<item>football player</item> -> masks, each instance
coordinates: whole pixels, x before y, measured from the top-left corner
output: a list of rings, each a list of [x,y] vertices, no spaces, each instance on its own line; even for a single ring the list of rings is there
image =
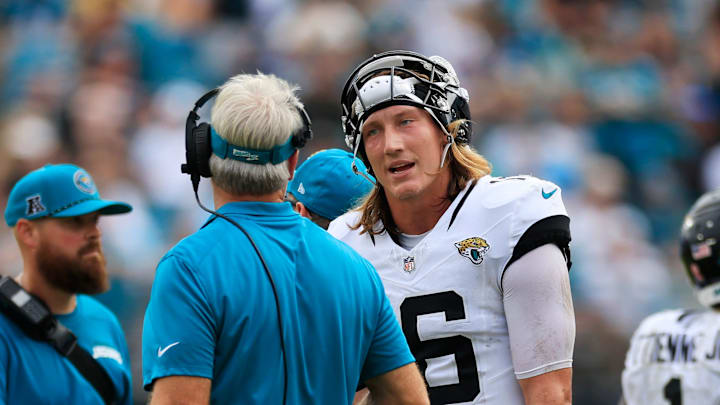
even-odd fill
[[[680,252],[684,266],[701,304],[709,308],[705,310],[668,310],[651,315],[642,322],[632,337],[622,376],[623,402],[629,405],[641,404],[646,405],[716,404],[720,403],[720,316],[720,263],[720,189],[701,196],[685,217],[681,232]]]
[[[428,386],[432,404],[569,404],[571,400],[571,370],[575,331],[574,314],[569,283],[569,220],[557,185],[530,176],[490,177],[490,164],[469,146],[472,130],[468,103],[469,97],[449,62],[438,56],[428,57],[409,51],[392,51],[373,56],[358,66],[346,82],[341,98],[342,121],[347,143],[356,157],[364,162],[378,183],[360,207],[332,221],[329,231],[373,263],[381,277],[395,313]]]

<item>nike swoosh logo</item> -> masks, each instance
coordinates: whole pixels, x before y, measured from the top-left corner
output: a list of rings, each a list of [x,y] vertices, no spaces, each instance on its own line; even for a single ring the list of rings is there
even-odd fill
[[[181,342],[178,341],[171,344],[170,344],[164,348],[158,347],[158,352],[157,354],[158,358],[162,357],[167,351],[168,350]]]
[[[543,198],[546,199],[548,199],[553,196],[553,195],[558,189],[559,188],[555,188],[555,189],[548,193],[545,192],[544,189],[541,190]]]

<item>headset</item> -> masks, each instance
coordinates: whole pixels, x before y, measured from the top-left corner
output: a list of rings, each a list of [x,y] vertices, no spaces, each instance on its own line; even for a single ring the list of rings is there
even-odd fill
[[[253,164],[277,164],[287,160],[296,150],[304,147],[308,140],[312,139],[311,121],[305,109],[299,105],[295,106],[303,122],[303,127],[294,132],[287,142],[267,150],[261,150],[246,148],[231,144],[226,141],[217,134],[210,124],[205,122],[197,123],[199,118],[198,111],[205,103],[216,96],[219,92],[219,87],[209,91],[196,101],[193,109],[189,112],[186,122],[185,134],[186,138],[186,163],[181,165],[181,172],[190,175],[196,200],[201,209],[226,220],[240,230],[248,239],[260,260],[272,288],[277,311],[277,319],[279,331],[284,373],[283,386],[283,405],[287,401],[288,370],[283,331],[283,325],[279,300],[276,286],[267,264],[259,249],[250,235],[242,226],[232,219],[218,212],[209,209],[202,204],[198,195],[198,188],[201,177],[212,177],[209,164],[210,157],[213,153],[222,158],[228,158]]]
[[[285,144],[276,146],[269,150],[258,150],[240,147],[228,143],[216,133],[209,123],[204,122],[197,124],[199,118],[198,111],[205,103],[216,96],[220,89],[216,88],[211,90],[198,99],[188,115],[186,122],[186,163],[181,165],[181,172],[190,175],[193,186],[196,191],[201,177],[211,178],[209,162],[212,152],[222,158],[229,158],[254,164],[263,164],[270,163],[277,164],[286,160],[297,149],[304,147],[308,140],[312,139],[311,121],[305,109],[298,105],[295,106],[303,122],[303,126],[291,136]]]

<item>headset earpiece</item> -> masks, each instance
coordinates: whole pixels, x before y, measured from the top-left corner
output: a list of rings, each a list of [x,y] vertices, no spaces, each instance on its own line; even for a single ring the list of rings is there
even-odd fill
[[[196,191],[201,177],[211,177],[211,173],[209,167],[209,160],[212,150],[210,140],[210,125],[206,123],[196,124],[199,117],[197,111],[210,99],[217,95],[219,89],[215,88],[206,93],[195,103],[194,107],[189,113],[186,122],[185,137],[186,135],[186,163],[181,165],[181,172],[189,175]]]
[[[311,122],[309,116],[304,108],[298,106],[296,108],[303,122],[302,128],[297,131],[293,134],[292,146],[299,149],[305,146],[308,140],[312,139],[313,136],[311,126]]]
[[[210,169],[209,162],[212,152],[210,136],[211,138],[211,129],[210,124],[203,122],[193,129],[194,151],[195,162],[194,163],[198,173],[203,177],[207,178],[212,176]]]

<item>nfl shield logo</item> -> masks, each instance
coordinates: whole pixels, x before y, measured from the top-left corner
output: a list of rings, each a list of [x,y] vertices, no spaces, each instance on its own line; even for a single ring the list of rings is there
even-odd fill
[[[413,271],[414,269],[415,271],[415,260],[414,256],[409,256],[403,259],[403,270],[408,273]]]

